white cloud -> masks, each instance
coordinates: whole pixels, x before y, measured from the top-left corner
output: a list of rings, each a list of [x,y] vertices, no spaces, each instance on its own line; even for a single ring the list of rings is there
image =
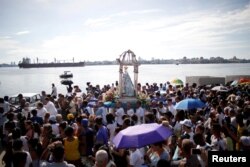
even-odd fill
[[[99,28],[110,27],[115,28],[112,26],[125,26],[133,20],[136,20],[141,16],[148,16],[149,14],[156,13],[160,13],[163,11],[159,9],[149,9],[147,10],[143,10],[125,11],[121,12],[112,14],[99,18],[89,18],[85,21],[84,25],[91,28]],[[134,21],[136,22],[138,21]]]
[[[24,31],[21,31],[16,33],[16,35],[25,35],[30,33],[30,31],[26,31],[28,30]]]
[[[104,18],[92,19],[91,18],[86,20],[85,24],[83,24],[89,27],[92,28],[100,27],[105,25],[109,22],[111,18],[107,17]]]
[[[164,10],[158,9],[149,9],[145,10],[139,10],[129,11],[125,11],[117,13],[111,15],[112,17],[123,16],[136,15],[140,15],[149,14],[162,12]]]

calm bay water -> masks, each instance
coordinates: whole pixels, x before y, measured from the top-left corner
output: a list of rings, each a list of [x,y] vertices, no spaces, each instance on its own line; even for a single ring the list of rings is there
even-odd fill
[[[66,94],[66,85],[61,85],[59,75],[66,71],[71,71],[74,75],[73,79],[74,85],[79,85],[84,92],[86,88],[86,82],[90,82],[94,85],[98,84],[102,86],[105,84],[111,84],[116,82],[119,78],[119,65],[108,65],[106,66],[87,66],[83,67],[61,68],[42,68],[20,69],[18,67],[12,68],[0,68],[0,96],[17,94],[24,92],[30,92],[39,93],[44,89],[47,93],[51,93],[51,83],[55,83],[59,93]],[[224,77],[228,75],[250,75],[250,64],[182,64],[178,65],[172,64],[166,64],[162,65],[143,65],[139,66],[139,77],[138,79],[140,83],[145,84],[146,82],[151,83],[164,83],[173,79],[173,78],[177,78],[181,79],[185,82],[186,76],[215,76]],[[128,70],[132,80],[133,80],[133,67],[129,66]]]

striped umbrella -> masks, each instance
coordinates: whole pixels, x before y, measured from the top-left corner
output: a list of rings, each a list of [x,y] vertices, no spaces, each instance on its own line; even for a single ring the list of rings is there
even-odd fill
[[[183,85],[183,81],[180,79],[176,79],[178,78],[174,79],[171,81],[172,86],[173,85],[177,85],[175,86],[179,85]]]

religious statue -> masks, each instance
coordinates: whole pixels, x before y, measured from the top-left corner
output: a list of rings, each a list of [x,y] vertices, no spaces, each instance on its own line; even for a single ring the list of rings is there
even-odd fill
[[[126,50],[128,51],[123,52],[117,60],[120,66],[119,69],[119,92],[118,94],[120,98],[125,97],[133,97],[133,98],[137,97],[137,94],[136,87],[138,83],[138,68],[139,64],[136,59],[136,55],[130,50]],[[134,75],[133,82],[131,79],[129,74],[127,70],[128,67],[126,66],[133,66],[134,68]]]
[[[122,91],[123,96],[130,97],[136,96],[135,95],[135,91],[133,83],[130,77],[128,71],[127,73],[127,68],[129,67],[125,66],[124,68],[124,72],[122,77],[123,81],[123,93]]]

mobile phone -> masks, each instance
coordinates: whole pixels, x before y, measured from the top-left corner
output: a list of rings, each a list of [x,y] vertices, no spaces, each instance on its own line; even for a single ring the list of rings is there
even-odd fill
[[[192,154],[201,154],[201,150],[199,149],[192,149]]]

